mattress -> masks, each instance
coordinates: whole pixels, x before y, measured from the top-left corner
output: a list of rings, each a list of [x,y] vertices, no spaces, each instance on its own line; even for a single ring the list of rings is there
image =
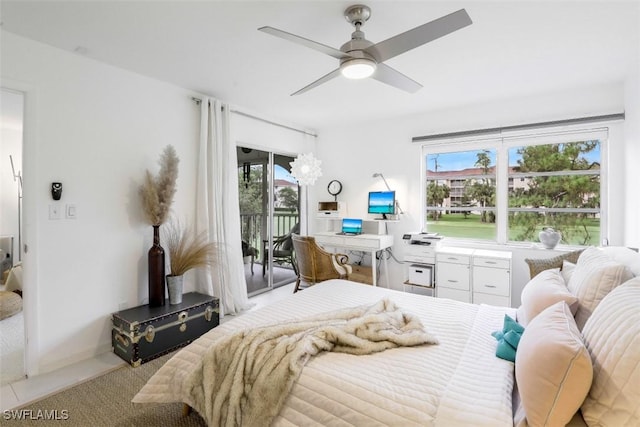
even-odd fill
[[[490,333],[502,328],[505,313],[515,317],[515,309],[485,305],[476,305],[401,292],[342,280],[330,280],[316,285],[276,303],[232,319],[215,328],[177,353],[154,375],[132,400],[137,403],[162,402],[189,402],[188,394],[182,390],[185,379],[199,361],[206,349],[221,337],[241,329],[293,320],[338,309],[376,302],[385,297],[389,298],[403,310],[418,316],[428,332],[436,336],[441,344],[417,347],[393,349],[371,355],[359,356],[337,353],[324,353],[311,359],[304,368],[274,424],[278,426],[306,425],[341,426],[345,425],[388,426],[422,426],[431,425],[454,426],[512,426],[513,363],[495,357],[496,342]]]

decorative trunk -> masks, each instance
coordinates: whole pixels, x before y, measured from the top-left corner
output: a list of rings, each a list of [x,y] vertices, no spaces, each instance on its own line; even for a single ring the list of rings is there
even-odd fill
[[[159,225],[153,225],[154,235],[154,242],[148,253],[148,270],[149,278],[148,282],[149,300],[149,306],[156,307],[165,305],[165,250],[160,246]]]

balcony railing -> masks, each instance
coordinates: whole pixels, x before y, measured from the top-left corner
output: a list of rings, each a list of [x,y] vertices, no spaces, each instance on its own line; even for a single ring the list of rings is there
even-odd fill
[[[263,227],[267,219],[267,215],[260,213],[245,214],[240,214],[241,220],[241,234],[243,241],[247,242],[249,246],[261,251],[263,246],[263,240],[266,240],[268,236],[267,229]],[[276,212],[274,215],[273,236],[278,236],[286,234],[299,222],[299,213],[283,212]],[[263,253],[259,253],[257,259],[262,260]]]

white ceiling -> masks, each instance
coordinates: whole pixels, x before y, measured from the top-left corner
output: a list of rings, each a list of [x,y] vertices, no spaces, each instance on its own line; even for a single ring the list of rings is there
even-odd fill
[[[405,93],[374,80],[348,81],[340,77],[299,96],[288,95],[338,67],[337,60],[310,49],[257,31],[258,27],[269,25],[338,48],[349,39],[353,28],[343,17],[343,10],[356,1],[19,1],[1,0],[2,29],[63,49],[216,97],[237,106],[285,121],[319,129],[325,126],[384,118],[521,96],[623,81],[638,53],[639,1],[562,2],[486,1],[366,1],[373,15],[363,28],[367,38],[375,43],[462,8],[466,9],[474,24],[390,60],[386,63],[425,86],[415,94]]]

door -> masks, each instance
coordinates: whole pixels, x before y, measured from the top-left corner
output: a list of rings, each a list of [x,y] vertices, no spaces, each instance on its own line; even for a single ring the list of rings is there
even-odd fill
[[[242,246],[248,295],[253,295],[294,282],[297,276],[295,268],[291,236],[291,232],[299,232],[299,188],[296,181],[289,173],[289,162],[293,161],[294,157],[246,147],[237,147]]]

